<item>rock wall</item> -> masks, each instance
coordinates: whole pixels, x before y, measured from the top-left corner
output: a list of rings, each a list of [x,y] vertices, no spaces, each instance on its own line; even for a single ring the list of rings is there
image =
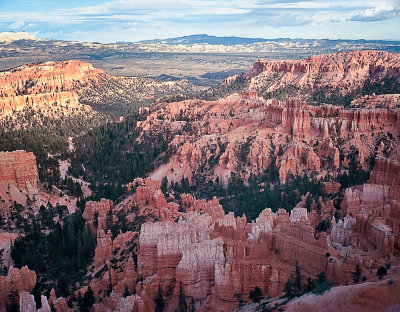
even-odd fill
[[[357,147],[357,162],[366,170],[369,165],[369,158],[373,157],[371,149],[376,149],[378,155],[382,156],[389,152],[389,148],[397,146],[400,126],[400,109],[345,109],[340,106],[325,105],[311,106],[300,100],[292,99],[284,101],[266,100],[257,96],[255,92],[251,90],[251,96],[241,93],[215,101],[190,100],[176,103],[159,103],[148,109],[146,120],[138,122],[138,130],[143,136],[150,131],[161,136],[168,132],[175,135],[169,145],[173,155],[167,163],[158,167],[151,175],[152,179],[160,181],[165,175],[171,181],[178,182],[183,178],[188,178],[191,183],[198,171],[215,182],[216,176],[225,187],[232,172],[239,173],[246,181],[251,174],[260,175],[270,166],[273,159],[279,170],[281,180],[285,181],[289,175],[314,174],[318,177],[338,174],[342,167],[347,168],[354,153],[353,146]],[[391,137],[379,139],[382,134],[390,132]]]
[[[9,185],[15,184],[20,189],[28,192],[33,193],[37,192],[38,186],[38,174],[36,162],[36,159],[33,153],[28,153],[24,151],[20,150],[19,151],[9,152],[0,152],[0,183],[1,187],[5,188]]]
[[[13,293],[16,293],[17,295],[22,292],[31,292],[36,284],[36,273],[28,269],[29,268],[25,266],[20,269],[18,269],[11,267],[8,272],[7,276],[0,276],[0,311],[6,311],[6,305],[10,299],[8,296]],[[18,303],[18,298],[15,298],[17,301]]]
[[[65,62],[48,62],[40,64],[22,66],[12,70],[0,73],[0,117],[11,115],[28,107],[36,111],[40,109],[42,113],[53,116],[57,115],[53,107],[60,106],[72,111],[72,108],[85,111],[90,112],[90,108],[82,105],[78,102],[77,84],[89,81],[98,81],[98,76],[104,74],[101,70],[93,68],[91,64],[85,63],[78,61],[67,61]]]
[[[96,234],[97,229],[106,230],[107,220],[107,216],[113,204],[114,203],[110,200],[105,199],[101,198],[100,202],[90,201],[87,202],[82,217],[87,221],[90,228],[93,234]],[[114,216],[110,216],[112,222],[117,218]]]
[[[399,245],[400,239],[400,216],[399,212],[400,194],[400,182],[399,178],[400,168],[400,164],[397,159],[391,159],[376,157],[374,168],[367,183],[359,186],[346,189],[342,205],[343,212],[355,218],[354,230],[362,236],[362,239],[352,242],[352,244],[364,250],[372,250],[379,249],[383,255],[400,255]],[[348,226],[345,226],[340,230],[335,229],[342,226],[339,222],[332,233],[341,236],[342,245],[348,244],[349,240],[343,233]]]
[[[174,295],[169,302],[168,310],[176,308],[180,285],[182,284],[188,303],[194,299],[197,309],[209,310],[217,308],[223,311],[230,311],[236,304],[235,293],[241,293],[244,299],[257,284],[267,296],[277,296],[281,294],[285,283],[294,270],[296,258],[298,260],[304,275],[313,277],[321,271],[326,271],[338,280],[346,278],[346,274],[337,275],[339,264],[330,264],[325,256],[328,245],[326,235],[315,240],[313,226],[308,219],[306,208],[297,208],[290,215],[283,211],[278,214],[272,213],[269,209],[265,210],[255,222],[248,224],[245,219],[233,217],[232,213],[213,221],[212,217],[206,213],[200,214],[191,212],[177,223],[169,221],[143,224],[139,238],[140,248],[138,256],[138,273],[144,277],[143,288],[149,296],[155,297],[159,283],[164,291]]]
[[[343,95],[347,94],[362,87],[367,79],[376,80],[380,79],[386,75],[399,79],[400,75],[400,58],[398,54],[379,51],[353,51],[349,52],[341,52],[323,55],[314,56],[301,60],[287,60],[277,61],[257,60],[250,71],[241,77],[250,81],[250,88],[258,91],[265,90],[269,92],[289,86],[293,86],[299,89],[302,89],[300,93],[309,92],[321,88],[327,88]]]

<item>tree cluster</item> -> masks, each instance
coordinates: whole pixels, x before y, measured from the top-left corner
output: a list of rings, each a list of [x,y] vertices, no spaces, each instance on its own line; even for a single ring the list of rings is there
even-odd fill
[[[63,225],[57,222],[52,230],[47,234],[43,233],[43,229],[39,227],[35,227],[31,233],[23,237],[16,239],[11,251],[11,255],[16,267],[19,268],[26,265],[37,274],[38,280],[33,294],[39,295],[45,290],[50,291],[53,287],[59,296],[66,296],[71,294],[74,289],[76,280],[77,282],[85,275],[87,266],[92,260],[96,244],[95,240],[81,215],[81,212],[77,212],[63,219]]]

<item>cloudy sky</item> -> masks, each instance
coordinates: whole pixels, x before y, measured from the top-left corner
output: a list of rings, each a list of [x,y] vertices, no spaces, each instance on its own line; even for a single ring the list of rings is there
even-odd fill
[[[122,0],[112,1],[98,0],[0,0],[0,31],[28,31],[41,38],[102,42],[135,41],[148,39],[176,37],[185,35],[205,33],[209,35],[274,38],[284,37],[293,38],[365,39],[379,39],[400,40],[400,0],[302,0],[249,0]]]

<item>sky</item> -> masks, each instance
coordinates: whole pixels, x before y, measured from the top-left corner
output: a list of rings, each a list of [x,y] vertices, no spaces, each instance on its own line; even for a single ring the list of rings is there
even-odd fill
[[[0,31],[27,31],[40,38],[70,40],[107,43],[112,42],[170,38],[194,34],[205,34],[217,36],[228,36],[274,38],[347,39],[371,39],[400,40],[400,0],[305,0],[301,1],[293,0],[177,0],[119,0],[115,1],[95,0],[0,0]]]

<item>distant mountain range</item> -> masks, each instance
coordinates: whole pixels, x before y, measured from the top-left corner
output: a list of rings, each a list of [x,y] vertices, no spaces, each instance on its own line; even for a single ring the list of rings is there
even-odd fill
[[[148,40],[140,41],[140,43],[153,43],[168,44],[172,45],[181,44],[187,45],[194,44],[201,44],[224,45],[252,44],[253,43],[270,41],[272,39],[257,38],[253,38],[233,37],[235,36],[229,37],[222,37],[210,36],[206,34],[195,34],[197,35],[192,35],[180,37],[164,39],[160,39]]]
[[[185,78],[200,86],[206,86],[215,85],[227,76],[246,71],[258,59],[278,60],[306,58],[315,55],[344,51],[367,50],[379,50],[391,52],[400,52],[400,41],[368,40],[293,39],[285,38],[272,39],[231,37],[219,37],[200,34],[167,39],[159,39],[136,42],[126,42],[108,43],[68,41],[38,38],[26,32],[8,32],[0,34],[0,70],[6,69],[34,62],[77,60],[87,61],[113,75],[156,77],[160,80]]]
[[[372,40],[366,40],[362,39],[354,40],[339,39],[341,40],[321,39],[314,39],[292,38],[277,38],[273,39],[259,38],[251,38],[230,36],[228,37],[222,37],[210,36],[206,34],[194,34],[196,35],[191,35],[173,38],[148,40],[139,41],[139,43],[148,44],[158,44],[179,45],[177,44],[186,45],[199,44],[222,45],[230,46],[237,45],[245,45],[266,42],[303,42],[304,44],[316,42],[320,42],[329,45],[336,45],[339,43],[364,44],[378,44],[390,46],[393,45],[398,46],[400,45],[400,41]]]

